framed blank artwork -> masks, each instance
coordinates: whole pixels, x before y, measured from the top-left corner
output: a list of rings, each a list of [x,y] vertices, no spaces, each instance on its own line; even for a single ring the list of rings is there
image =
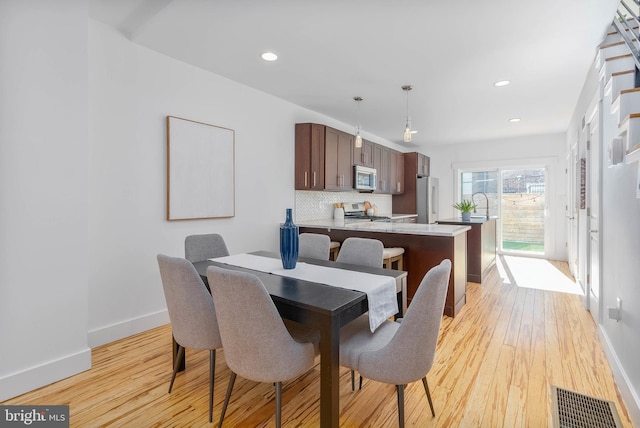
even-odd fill
[[[171,116],[166,117],[167,134],[167,221],[203,219],[231,217],[235,215],[234,145],[235,130]]]

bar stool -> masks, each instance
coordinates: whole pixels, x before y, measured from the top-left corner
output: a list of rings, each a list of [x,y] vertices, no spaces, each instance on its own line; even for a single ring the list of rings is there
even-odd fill
[[[396,270],[403,270],[403,260],[404,248],[398,247],[391,247],[389,248],[384,248],[383,253],[383,266],[387,269],[393,269],[393,263],[395,262],[397,265]]]
[[[335,241],[331,241],[330,244],[330,260],[335,261],[339,252],[340,242]]]

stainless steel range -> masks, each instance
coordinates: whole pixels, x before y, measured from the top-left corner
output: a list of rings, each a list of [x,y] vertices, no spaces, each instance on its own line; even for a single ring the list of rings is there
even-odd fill
[[[390,222],[391,218],[387,216],[367,215],[365,208],[365,202],[359,203],[343,203],[345,220],[350,219],[363,219],[373,221],[385,221]]]

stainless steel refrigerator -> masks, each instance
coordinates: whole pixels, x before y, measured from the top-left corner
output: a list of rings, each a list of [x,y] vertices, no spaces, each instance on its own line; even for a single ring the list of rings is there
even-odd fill
[[[439,198],[438,179],[433,177],[418,175],[417,178],[416,193],[417,215],[418,213],[417,222],[420,223],[435,223],[438,219],[438,214],[439,206],[438,202]]]

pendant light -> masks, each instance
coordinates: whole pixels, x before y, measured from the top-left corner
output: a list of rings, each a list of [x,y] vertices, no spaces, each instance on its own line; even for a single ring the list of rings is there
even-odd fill
[[[407,114],[405,127],[403,135],[403,142],[408,143],[412,141],[412,134],[410,125],[409,108],[409,91],[413,89],[411,85],[406,85],[402,86],[402,88],[406,93]]]
[[[359,120],[360,102],[364,99],[361,97],[357,96],[353,98],[357,103],[358,107],[357,108],[357,121],[355,139],[355,147],[357,148],[361,148],[362,146],[362,138],[360,133],[360,129],[361,129]]]

